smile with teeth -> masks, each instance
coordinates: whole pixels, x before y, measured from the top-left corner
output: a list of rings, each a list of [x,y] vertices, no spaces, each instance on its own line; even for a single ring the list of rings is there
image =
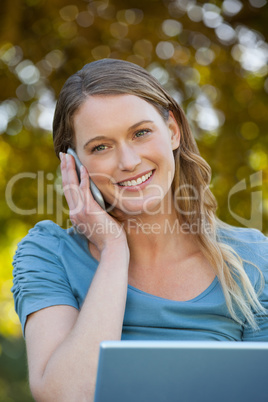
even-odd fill
[[[150,172],[146,174],[141,176],[135,180],[119,182],[118,185],[122,186],[126,186],[130,187],[132,186],[136,186],[144,182],[150,178],[152,176],[153,172],[152,170],[151,172]]]

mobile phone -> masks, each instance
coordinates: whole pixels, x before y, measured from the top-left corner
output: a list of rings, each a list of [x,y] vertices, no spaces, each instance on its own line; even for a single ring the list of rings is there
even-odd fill
[[[100,191],[91,179],[89,178],[90,185],[90,189],[94,199],[104,210],[106,209],[105,202],[102,195]],[[73,156],[75,161],[77,175],[80,183],[80,168],[82,165],[76,153],[72,148],[68,148],[67,153]]]

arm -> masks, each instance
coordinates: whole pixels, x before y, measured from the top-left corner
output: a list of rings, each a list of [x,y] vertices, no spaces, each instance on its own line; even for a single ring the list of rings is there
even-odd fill
[[[107,246],[103,251],[100,264],[91,285],[80,313],[76,309],[66,306],[57,306],[44,309],[30,316],[26,325],[26,339],[31,390],[36,400],[42,402],[54,400],[58,402],[63,401],[93,401],[98,360],[99,345],[102,340],[120,340],[125,308],[127,285],[128,251],[121,245],[113,244],[111,248]]]
[[[100,253],[100,263],[94,277],[80,313],[75,308],[68,306],[57,306],[44,309],[29,316],[26,326],[26,340],[29,368],[30,384],[33,395],[38,402],[42,402],[54,400],[58,402],[79,401],[93,401],[94,397],[99,348],[100,342],[104,340],[120,340],[125,308],[128,278],[129,251],[124,233],[117,240],[107,234],[105,238],[96,237],[92,239]],[[77,214],[71,218],[77,223],[91,219],[91,224],[93,219],[111,219],[104,211],[100,216],[90,217],[87,212],[83,211],[80,215]],[[81,185],[82,191],[88,191],[86,174],[82,178]],[[69,192],[66,197],[71,210],[72,207],[72,196]],[[63,181],[67,178],[66,167],[63,162]],[[91,207],[99,208],[94,200],[90,199]],[[70,165],[69,178],[74,172],[74,165]],[[84,194],[86,200],[90,198],[90,194]]]

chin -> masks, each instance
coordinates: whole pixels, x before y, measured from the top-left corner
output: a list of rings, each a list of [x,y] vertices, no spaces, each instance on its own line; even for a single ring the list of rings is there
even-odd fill
[[[113,210],[113,214],[116,218],[116,216],[121,217],[130,217],[142,215],[155,215],[162,211],[162,205],[161,201],[157,200],[149,200],[148,198],[148,200],[125,202],[120,205],[117,205]]]

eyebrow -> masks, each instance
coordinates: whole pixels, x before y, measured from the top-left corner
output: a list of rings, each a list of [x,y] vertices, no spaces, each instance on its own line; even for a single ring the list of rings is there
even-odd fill
[[[97,136],[89,140],[84,144],[83,149],[84,149],[91,143],[97,141],[105,140],[109,139],[111,139],[105,136]],[[149,120],[143,120],[137,123],[128,128],[128,132],[129,132],[136,128],[145,123],[153,123],[153,121]]]

